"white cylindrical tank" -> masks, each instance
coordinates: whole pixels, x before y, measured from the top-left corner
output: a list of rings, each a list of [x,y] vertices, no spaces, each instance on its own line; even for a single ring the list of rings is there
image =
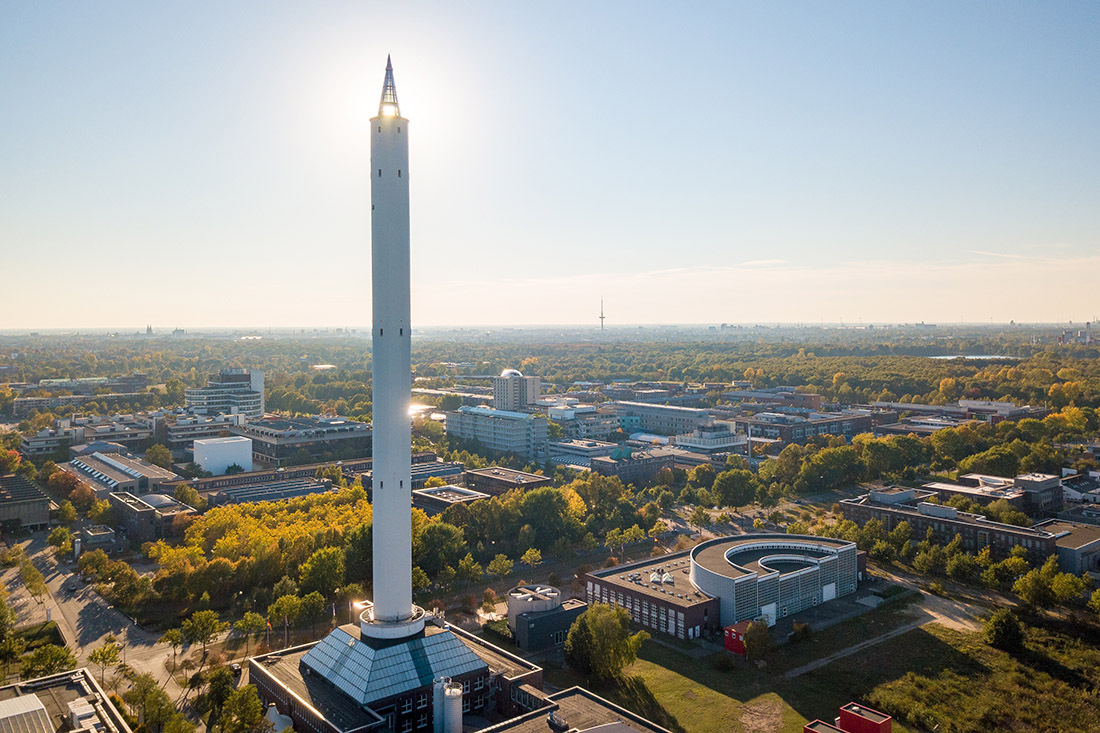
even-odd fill
[[[462,685],[457,683],[452,683],[447,685],[444,691],[445,721],[444,733],[462,733]]]
[[[552,586],[540,585],[527,585],[514,587],[507,593],[507,615],[509,628],[515,633],[517,616],[524,613],[546,611],[559,607],[562,603],[560,590]]]
[[[433,733],[445,733],[445,690],[451,681],[449,677],[442,677],[435,680],[433,686]]]

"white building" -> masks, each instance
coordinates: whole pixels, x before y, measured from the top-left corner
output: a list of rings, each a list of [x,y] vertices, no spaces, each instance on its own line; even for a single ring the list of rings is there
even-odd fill
[[[229,414],[243,414],[251,418],[261,418],[264,413],[264,375],[262,371],[237,368],[222,369],[219,374],[209,376],[207,387],[187,389],[185,393],[185,404],[189,412],[206,415]]]
[[[194,441],[194,461],[204,470],[216,475],[224,475],[230,466],[239,466],[245,471],[253,470],[252,459],[252,441],[248,438],[237,436],[231,437],[215,438]]]
[[[558,464],[581,468],[590,468],[591,459],[602,456],[610,456],[619,446],[615,443],[592,440],[575,440],[553,441],[549,442],[549,454],[550,460]]]
[[[733,423],[717,421],[699,426],[692,432],[671,437],[671,443],[686,450],[709,454],[730,452],[747,453],[748,439],[746,435],[733,432]]]
[[[548,456],[548,425],[546,417],[485,407],[461,407],[457,411],[446,413],[446,431],[448,435],[462,439],[473,439],[491,451],[514,453],[535,461],[544,461]]]
[[[521,411],[536,405],[539,399],[541,387],[540,377],[526,377],[517,370],[513,369],[505,369],[499,377],[493,377],[493,407],[500,410]]]

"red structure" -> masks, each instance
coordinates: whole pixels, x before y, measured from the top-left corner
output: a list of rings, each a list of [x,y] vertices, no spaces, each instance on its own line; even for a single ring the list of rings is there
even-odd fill
[[[726,649],[731,652],[743,655],[746,655],[745,638],[745,634],[751,621],[743,621],[736,624],[726,627],[724,631],[724,644]]]
[[[853,702],[842,706],[839,710],[839,716],[836,720],[838,726],[847,733],[892,733],[892,717]]]
[[[845,731],[829,723],[820,720],[816,720],[803,726],[803,733],[845,733]]]

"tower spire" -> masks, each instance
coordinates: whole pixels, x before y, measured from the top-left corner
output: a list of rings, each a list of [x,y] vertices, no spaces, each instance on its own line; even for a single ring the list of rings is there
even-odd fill
[[[380,101],[379,110],[379,116],[384,116],[393,117],[400,116],[400,112],[393,75],[392,64],[389,56],[387,56],[387,63],[383,89]]]

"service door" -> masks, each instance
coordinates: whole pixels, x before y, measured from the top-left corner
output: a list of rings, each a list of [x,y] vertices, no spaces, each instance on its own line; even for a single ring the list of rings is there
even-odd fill
[[[827,602],[836,598],[836,582],[832,583],[829,583],[823,586],[823,602]]]
[[[770,603],[761,607],[760,611],[760,615],[766,619],[766,622],[769,627],[774,626],[776,621],[776,603]]]

